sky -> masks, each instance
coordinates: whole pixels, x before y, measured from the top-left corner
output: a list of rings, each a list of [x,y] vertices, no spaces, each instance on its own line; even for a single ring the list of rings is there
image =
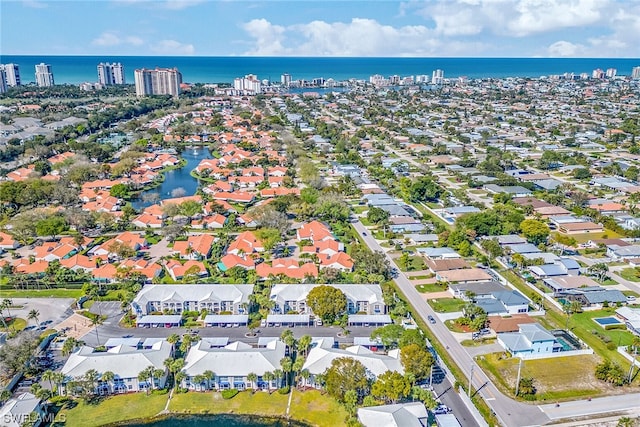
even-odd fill
[[[282,56],[385,57],[577,57],[640,58],[640,0],[494,0],[324,1],[302,0],[295,1],[203,0],[0,0],[0,55],[95,55]]]

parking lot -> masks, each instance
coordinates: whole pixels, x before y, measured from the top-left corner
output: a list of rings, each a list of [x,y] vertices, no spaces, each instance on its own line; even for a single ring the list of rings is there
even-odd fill
[[[10,308],[9,311],[13,317],[21,318],[27,320],[31,310],[36,310],[39,314],[37,320],[47,328],[53,328],[73,313],[72,306],[74,299],[70,298],[11,298],[13,305],[20,308]],[[30,326],[35,326],[35,320],[28,321]]]

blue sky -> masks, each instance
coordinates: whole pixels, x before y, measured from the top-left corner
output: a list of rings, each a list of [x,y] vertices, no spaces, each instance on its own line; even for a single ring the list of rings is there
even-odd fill
[[[326,1],[156,0],[94,0],[76,1],[54,0],[0,0],[0,55],[181,55],[214,56],[396,56],[423,57],[433,56],[540,57],[640,57],[640,0],[490,0]]]

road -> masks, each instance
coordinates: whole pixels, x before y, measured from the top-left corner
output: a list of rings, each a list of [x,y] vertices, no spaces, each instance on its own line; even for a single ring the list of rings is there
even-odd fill
[[[569,419],[604,413],[615,412],[622,412],[631,411],[636,413],[640,412],[640,393],[615,396],[605,397],[588,400],[579,400],[561,403],[558,407],[554,404],[542,405],[540,407],[551,420],[560,420]]]
[[[501,424],[507,427],[518,427],[538,425],[543,425],[549,422],[550,418],[538,407],[518,402],[502,394],[493,384],[473,359],[459,343],[442,323],[431,324],[427,321],[429,315],[437,317],[435,312],[425,301],[405,275],[398,269],[398,275],[395,281],[409,302],[414,308],[416,312],[429,327],[440,343],[448,348],[448,354],[468,379],[473,369],[472,383],[477,392],[486,402],[495,413]],[[386,253],[374,238],[367,231],[361,222],[357,221],[352,224],[363,240],[371,250]],[[392,266],[396,266],[393,259],[386,254]]]

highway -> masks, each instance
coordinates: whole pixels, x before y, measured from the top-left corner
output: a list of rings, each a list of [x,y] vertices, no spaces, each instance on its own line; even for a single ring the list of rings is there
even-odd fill
[[[398,268],[398,275],[395,280],[399,288],[405,296],[407,300],[414,308],[417,315],[424,321],[441,344],[447,347],[449,356],[462,371],[468,380],[473,368],[473,386],[494,412],[500,423],[507,427],[519,427],[541,425],[547,424],[551,420],[539,407],[518,402],[502,394],[493,384],[473,359],[459,343],[442,323],[431,324],[427,321],[429,315],[437,317],[433,309],[429,306],[403,272],[401,272],[393,260],[370,234],[361,222],[357,221],[352,224],[363,240],[371,250],[385,253],[392,266]]]

